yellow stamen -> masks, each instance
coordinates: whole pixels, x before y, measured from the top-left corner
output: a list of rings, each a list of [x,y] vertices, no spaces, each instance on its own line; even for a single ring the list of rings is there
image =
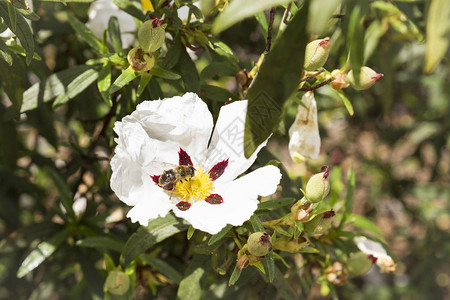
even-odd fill
[[[173,190],[173,196],[174,196],[180,199],[180,201],[194,202],[203,200],[210,195],[213,189],[213,183],[208,174],[200,165],[196,171],[195,176],[187,180],[182,180],[178,182]]]

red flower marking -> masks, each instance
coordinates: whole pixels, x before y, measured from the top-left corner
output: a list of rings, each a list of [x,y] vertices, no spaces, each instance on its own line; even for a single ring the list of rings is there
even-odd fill
[[[335,216],[335,211],[332,209],[329,211],[324,212],[323,217],[326,218],[330,218],[334,216]]]
[[[190,157],[187,153],[187,152],[180,148],[180,151],[178,152],[179,156],[179,165],[190,165],[192,166],[193,164]]]
[[[371,261],[372,259],[372,263],[375,264],[378,259],[378,258],[374,256],[371,254],[368,256]]]
[[[160,175],[153,175],[149,176],[151,177],[154,182],[154,183],[158,185],[159,183],[159,181]]]
[[[181,201],[177,204],[176,205],[179,210],[184,211],[188,210],[191,206],[192,205],[188,202],[185,201]]]
[[[329,174],[329,168],[328,166],[324,166],[321,168],[321,172],[325,172],[323,176],[324,179],[328,178]]]
[[[205,200],[207,203],[212,204],[219,204],[223,203],[223,197],[218,194],[212,194],[208,196]]]
[[[220,162],[215,165],[210,169],[209,174],[210,179],[214,181],[215,180],[219,178],[224,172],[226,167],[227,167],[229,158]]]

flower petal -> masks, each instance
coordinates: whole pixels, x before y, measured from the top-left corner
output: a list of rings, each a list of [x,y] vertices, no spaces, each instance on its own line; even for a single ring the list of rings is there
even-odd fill
[[[174,161],[164,161],[171,163],[178,164],[178,152],[180,147],[190,155],[194,164],[196,164],[201,160],[203,160],[212,129],[213,125],[212,116],[208,109],[206,104],[194,93],[187,93],[181,97],[175,97],[152,101],[145,101],[137,106],[137,109],[130,115],[140,123],[147,133],[149,137],[163,142],[168,141],[173,142],[176,146],[170,150],[176,154]],[[164,157],[165,153],[159,153],[160,157]]]
[[[289,130],[290,141],[289,142],[289,151],[291,156],[294,161],[301,162],[306,158],[317,159],[319,155],[321,142],[319,132],[317,116],[317,107],[313,92],[307,92],[302,98],[303,103],[305,106],[299,104],[297,111],[296,118]]]
[[[154,219],[158,217],[164,217],[174,206],[169,199],[169,195],[161,189],[155,185],[153,190],[152,188],[151,194],[142,197],[140,201],[129,211],[127,215],[131,220],[133,222],[139,222],[141,225],[146,226],[149,220]]]
[[[207,154],[207,158],[204,163],[205,167],[210,168],[219,162],[229,158],[229,163],[223,174],[215,182],[228,182],[234,179],[245,171],[253,164],[260,149],[266,145],[267,141],[263,142],[249,158],[244,157],[244,130],[247,107],[248,100],[236,101],[221,108],[211,141]]]
[[[281,178],[281,174],[278,168],[274,166],[265,166],[235,180],[216,187],[214,193],[220,195],[223,199],[223,203],[213,205],[205,201],[198,202],[194,204],[186,211],[181,211],[174,208],[174,213],[179,217],[186,219],[194,228],[213,234],[217,233],[228,224],[239,226],[249,219],[256,209],[259,202],[257,198],[258,195],[265,196],[274,193]]]

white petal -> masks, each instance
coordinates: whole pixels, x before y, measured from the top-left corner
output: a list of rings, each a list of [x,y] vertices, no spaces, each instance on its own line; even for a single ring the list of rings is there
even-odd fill
[[[364,237],[356,237],[355,236],[354,241],[357,247],[363,252],[369,255],[373,255],[373,256],[378,258],[383,257],[389,257],[386,251],[383,246],[379,243],[368,239]]]
[[[203,163],[206,168],[210,168],[219,162],[225,159],[229,159],[229,164],[221,177],[216,180],[217,183],[228,182],[234,179],[245,171],[253,164],[260,149],[266,145],[267,141],[263,142],[248,159],[244,156],[244,134],[245,120],[247,109],[247,99],[242,101],[237,101],[222,107],[219,114],[209,148],[208,149],[206,161]]]
[[[195,203],[186,211],[181,211],[176,208],[173,210],[177,216],[185,219],[195,228],[213,234],[217,233],[228,224],[239,226],[249,219],[256,209],[259,202],[257,198],[258,195],[265,196],[274,193],[281,178],[281,174],[278,168],[274,166],[267,166],[256,170],[234,181],[216,187],[214,192],[223,197],[223,203],[214,205],[203,201]]]
[[[142,126],[150,137],[164,142],[170,141],[179,146],[171,148],[177,153],[180,147],[188,153],[195,164],[204,158],[207,146],[211,133],[213,125],[212,116],[208,109],[207,105],[194,93],[187,93],[181,97],[175,97],[152,101],[146,101],[138,105],[136,111],[131,114]]]
[[[146,226],[149,220],[154,219],[158,217],[164,217],[170,210],[174,206],[169,199],[169,196],[160,188],[154,185],[156,188],[151,195],[147,195],[145,198],[141,198],[141,200],[129,211],[127,215],[131,220],[133,222],[139,222],[141,225]]]
[[[96,37],[101,39],[105,30],[108,26],[109,19],[113,16],[117,17],[118,21],[120,25],[122,43],[124,48],[128,48],[132,43],[135,39],[135,32],[137,28],[136,24],[132,16],[122,10],[115,5],[112,0],[97,0],[91,4],[88,14],[89,20],[86,24],[88,28],[92,30],[92,31]]]
[[[302,97],[302,101],[305,106],[299,104],[297,111],[296,118],[289,130],[290,141],[289,144],[289,151],[291,156],[294,161],[302,161],[306,158],[317,159],[320,152],[320,146],[321,142],[319,132],[317,116],[317,107],[313,92],[308,92]]]

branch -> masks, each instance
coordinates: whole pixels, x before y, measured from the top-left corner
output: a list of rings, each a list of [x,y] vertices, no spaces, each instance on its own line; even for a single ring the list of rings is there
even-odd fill
[[[315,90],[319,88],[328,84],[334,80],[336,79],[333,77],[319,84],[313,86],[301,88],[297,90],[299,91],[310,91]]]

